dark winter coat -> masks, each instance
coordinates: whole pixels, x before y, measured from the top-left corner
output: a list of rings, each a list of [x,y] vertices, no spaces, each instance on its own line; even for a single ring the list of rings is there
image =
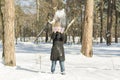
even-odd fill
[[[52,46],[50,59],[53,61],[60,60],[60,61],[64,61],[65,59],[64,48],[63,44],[64,46],[64,34],[57,32],[56,33],[52,33],[51,39],[52,37],[53,41],[53,46]]]

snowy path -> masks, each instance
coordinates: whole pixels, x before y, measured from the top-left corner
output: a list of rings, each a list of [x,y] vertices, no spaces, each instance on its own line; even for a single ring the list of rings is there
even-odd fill
[[[56,67],[56,72],[55,74],[51,74],[50,71],[51,62],[50,61],[50,54],[51,44],[49,43],[45,44],[43,43],[38,46],[35,45],[31,43],[21,43],[16,46],[16,56],[17,66],[13,68],[11,67],[4,66],[2,63],[2,59],[0,57],[0,80],[120,80],[120,75],[119,77],[120,71],[120,49],[120,44],[116,46],[116,45],[109,47],[102,45],[95,45],[94,50],[94,55],[92,58],[88,58],[80,54],[80,45],[74,45],[68,46],[70,45],[65,45],[66,61],[65,60],[66,75],[61,75],[60,72],[59,62]],[[41,66],[40,63],[40,59],[41,61]],[[41,55],[41,60],[40,58]],[[0,49],[1,51],[1,47]]]

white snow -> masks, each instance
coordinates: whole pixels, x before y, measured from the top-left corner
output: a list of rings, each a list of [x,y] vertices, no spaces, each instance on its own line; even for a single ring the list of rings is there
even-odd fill
[[[2,45],[0,42],[0,80],[120,80],[120,43],[116,44],[115,43],[110,46],[106,46],[106,44],[105,43],[99,44],[94,44],[93,47],[93,54],[94,54],[92,58],[90,58],[83,56],[80,52],[81,46],[80,44],[76,44],[68,45],[66,44],[64,45],[66,57],[65,63],[66,75],[61,75],[60,72],[59,62],[57,65],[55,74],[51,74],[50,70],[51,64],[50,57],[50,53],[52,45],[51,43],[42,43],[36,44],[29,42],[19,42],[16,46],[16,67],[12,67],[4,66],[3,62],[2,61]]]

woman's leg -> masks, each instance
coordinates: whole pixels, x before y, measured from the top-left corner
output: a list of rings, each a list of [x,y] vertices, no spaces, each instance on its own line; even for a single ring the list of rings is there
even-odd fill
[[[52,61],[51,72],[54,73],[56,65],[56,62],[58,61]]]
[[[59,61],[61,70],[61,72],[64,72],[65,71],[64,62],[65,61]]]

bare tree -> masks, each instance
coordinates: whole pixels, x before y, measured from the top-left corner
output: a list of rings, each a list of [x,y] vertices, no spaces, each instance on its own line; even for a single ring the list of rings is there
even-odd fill
[[[4,36],[3,40],[4,40],[3,46],[4,58],[5,65],[10,66],[15,66],[16,65],[15,54],[15,50],[14,46],[15,48],[14,43],[14,25],[15,13],[14,0],[5,0],[5,8],[4,12],[5,10],[4,15]]]
[[[82,45],[82,49],[81,50],[82,54],[88,57],[92,57],[93,53],[92,48],[92,36],[93,28],[92,30],[93,26],[93,12],[94,4],[94,0],[86,0],[85,12],[85,16],[84,29],[82,30],[84,30],[83,34]]]

